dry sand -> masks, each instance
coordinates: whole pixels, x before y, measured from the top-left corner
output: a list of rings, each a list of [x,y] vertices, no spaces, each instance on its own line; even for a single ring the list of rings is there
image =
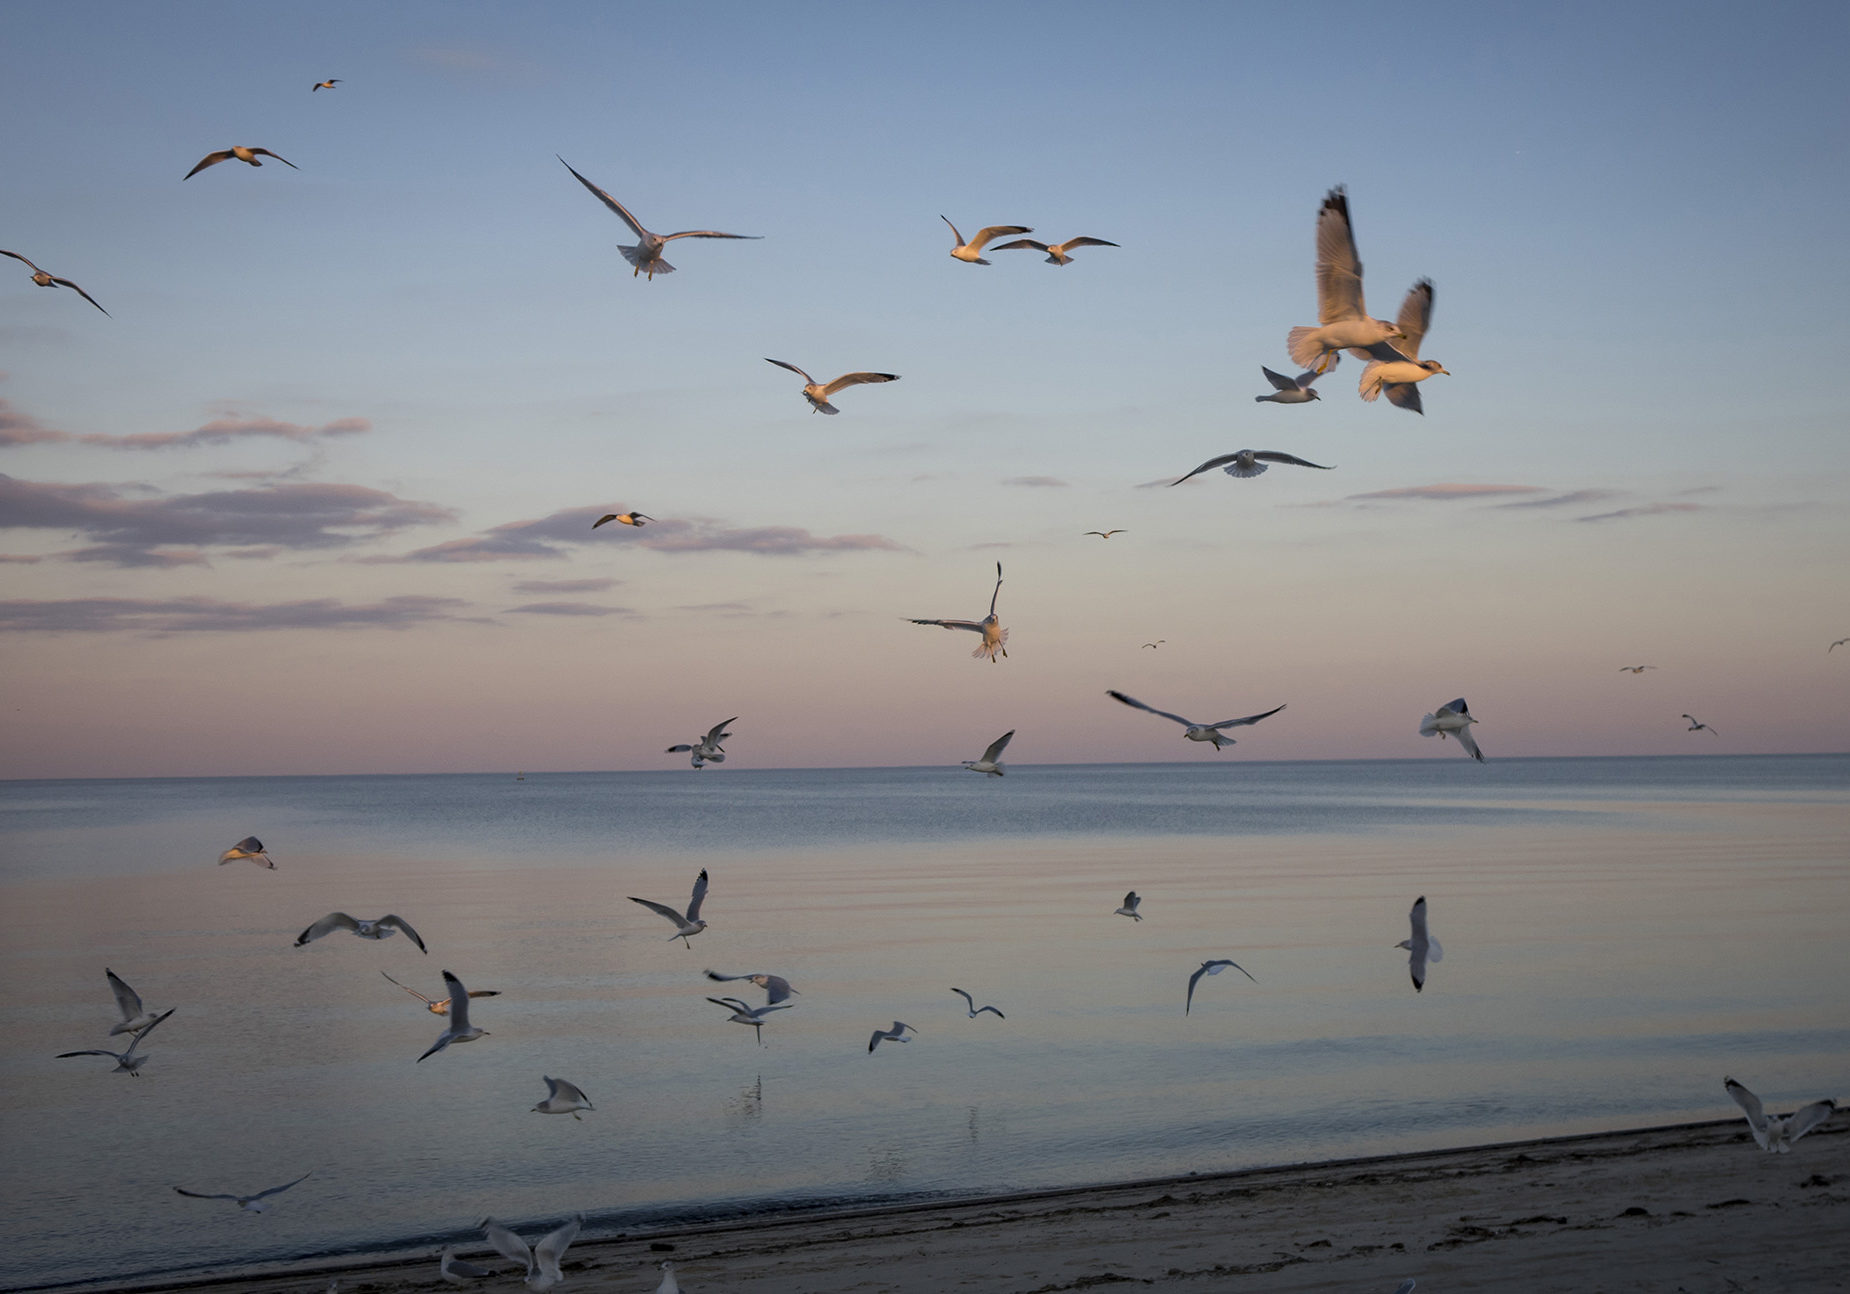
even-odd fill
[[[562,1294],[650,1294],[658,1285],[660,1259],[673,1257],[685,1294],[937,1294],[959,1290],[1022,1294],[1133,1284],[1180,1291],[1336,1291],[1390,1294],[1405,1277],[1417,1277],[1421,1291],[1836,1291],[1850,1290],[1850,1119],[1840,1118],[1783,1156],[1759,1152],[1739,1120],[973,1201],[948,1205],[806,1216],[580,1244],[568,1252]],[[279,1276],[207,1283],[225,1294],[319,1294],[337,1273],[342,1294],[445,1289],[432,1259],[410,1263],[304,1268]],[[513,1275],[483,1282],[485,1291],[522,1289]]]

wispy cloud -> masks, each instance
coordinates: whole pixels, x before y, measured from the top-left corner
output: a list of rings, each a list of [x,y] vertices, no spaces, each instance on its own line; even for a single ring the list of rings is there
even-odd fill
[[[398,556],[359,559],[368,562],[469,562],[563,558],[569,546],[586,545],[636,546],[666,553],[733,551],[772,556],[791,556],[833,551],[904,550],[902,546],[880,535],[819,536],[798,527],[731,528],[710,520],[658,520],[645,527],[608,527],[594,535],[590,526],[606,511],[599,504],[562,510],[542,518],[505,523],[475,536],[448,541]]]
[[[1431,501],[1452,501],[1522,494],[1537,494],[1546,492],[1543,487],[1508,484],[1435,483],[1427,485],[1401,487],[1346,496],[1344,502],[1363,502],[1408,500]]]
[[[157,450],[203,446],[220,446],[243,440],[270,439],[298,443],[371,432],[371,422],[363,418],[342,418],[318,426],[291,423],[260,416],[231,414],[188,430],[124,434],[72,433],[45,427],[35,419],[12,408],[6,401],[0,401],[0,447],[42,443],[67,443],[128,450]]]
[[[1601,489],[1583,489],[1545,498],[1520,500],[1493,505],[1498,508],[1509,509],[1543,509],[1570,506],[1580,506],[1618,497],[1621,492]]]
[[[1574,520],[1581,522],[1602,522],[1673,513],[1683,513],[1708,510],[1707,505],[1694,503],[1659,502],[1620,509],[1615,511],[1579,517]]]
[[[1041,475],[1021,476],[1002,479],[999,483],[1006,486],[1061,488],[1067,488],[1069,483],[1056,477]]]
[[[616,586],[620,581],[607,578],[589,578],[585,579],[550,580],[524,580],[515,582],[512,587],[515,592],[534,594],[560,594],[602,592]]]
[[[14,409],[6,400],[0,400],[0,447],[68,440],[70,434],[45,427],[35,419]]]
[[[210,564],[204,552],[198,548],[185,549],[147,548],[133,544],[111,543],[60,552],[53,555],[72,561],[105,563],[125,568],[164,568],[192,565],[206,566]]]
[[[509,608],[509,613],[517,613],[575,617],[601,617],[615,615],[635,615],[631,609],[580,602],[564,601],[549,602],[537,602]]]
[[[13,554],[0,554],[0,563],[27,564],[35,564],[43,560],[42,556],[35,555]]]
[[[87,599],[0,601],[0,631],[77,632],[133,632],[165,633],[372,628],[400,629],[429,622],[477,619],[457,614],[470,604],[461,599],[405,595],[366,604],[345,604],[330,598],[266,604],[233,602],[201,597],[166,599],[91,598]]]

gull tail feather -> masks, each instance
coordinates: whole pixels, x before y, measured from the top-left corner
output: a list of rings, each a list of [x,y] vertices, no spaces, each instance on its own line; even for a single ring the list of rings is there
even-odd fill
[[[1364,402],[1375,402],[1381,393],[1383,381],[1379,371],[1387,362],[1373,359],[1365,368],[1359,383],[1359,393]]]
[[[1419,730],[1421,736],[1444,735],[1437,725],[1436,717],[1432,714],[1426,714],[1422,719]]]
[[[1287,350],[1293,362],[1301,369],[1313,368],[1325,353],[1324,348],[1311,336],[1319,329],[1306,326],[1290,328],[1287,337]],[[1331,353],[1329,368],[1334,368],[1337,361],[1336,353]]]

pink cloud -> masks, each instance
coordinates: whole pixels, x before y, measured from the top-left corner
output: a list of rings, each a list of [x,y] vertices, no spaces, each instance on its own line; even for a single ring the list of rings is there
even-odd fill
[[[1707,510],[1706,505],[1694,503],[1679,503],[1659,502],[1576,518],[1580,522],[1599,522],[1673,513],[1683,513]]]

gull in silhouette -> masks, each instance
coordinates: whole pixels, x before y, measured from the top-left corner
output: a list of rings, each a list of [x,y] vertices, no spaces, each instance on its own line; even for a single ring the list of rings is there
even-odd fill
[[[219,1194],[201,1193],[174,1186],[175,1192],[188,1198],[234,1201],[240,1210],[253,1213],[263,1213],[267,1208],[263,1200],[287,1190],[312,1175],[312,1171],[292,1181],[251,1195]]]
[[[459,1258],[455,1257],[455,1246],[445,1246],[440,1255],[440,1275],[445,1282],[456,1285],[466,1284],[471,1280],[478,1280],[493,1275],[491,1270]]]
[[[90,1055],[107,1056],[117,1061],[116,1068],[109,1072],[127,1072],[133,1077],[139,1077],[138,1071],[148,1058],[146,1054],[136,1055],[137,1049],[147,1034],[174,1012],[175,1008],[171,1008],[156,1017],[132,1036],[129,1045],[123,1053],[117,1053],[103,1049],[88,1049],[59,1054],[57,1058],[67,1058]]]
[[[659,236],[644,228],[623,205],[564,162],[561,156],[562,165],[589,191],[628,225],[639,241],[635,246],[619,246],[620,253],[633,267],[633,277],[645,274],[650,281],[657,274],[673,273],[676,268],[662,259],[662,252],[668,242],[685,237],[728,239],[756,239],[762,236],[747,236],[708,230],[688,230]]]
[[[1334,470],[1330,467],[1316,464],[1283,452],[1244,449],[1212,458],[1170,484],[1173,487],[1203,472],[1219,467],[1228,475],[1243,479],[1263,474],[1271,463],[1289,464],[1322,470]]]
[[[106,968],[106,977],[122,1018],[110,1031],[111,1036],[123,1033],[140,1033],[151,1027],[161,1017],[145,1010],[141,997],[110,969]]]
[[[768,1004],[774,1005],[786,1001],[789,997],[798,993],[784,977],[767,973],[751,973],[739,975],[723,975],[707,969],[704,973],[709,980],[723,982],[749,981],[766,992]]]
[[[1395,947],[1408,950],[1411,981],[1418,992],[1423,990],[1428,962],[1437,963],[1443,960],[1443,949],[1437,940],[1428,933],[1426,898],[1420,895],[1409,913],[1411,928],[1410,938],[1399,942]]]
[[[1373,357],[1364,369],[1359,382],[1359,392],[1363,401],[1374,402],[1382,393],[1395,406],[1423,415],[1423,408],[1418,383],[1435,374],[1450,374],[1437,360],[1419,360],[1418,354],[1423,338],[1430,326],[1434,292],[1432,280],[1423,278],[1409,291],[1396,322],[1401,340],[1377,343],[1366,351]]]
[[[1619,672],[1630,672],[1634,674],[1640,674],[1646,670],[1659,668],[1653,665],[1637,665],[1635,666],[1620,667]]]
[[[427,1051],[419,1057],[417,1063],[455,1043],[471,1042],[487,1035],[488,1031],[471,1025],[468,1015],[468,1001],[470,996],[461,982],[449,970],[443,970],[442,975],[449,994],[448,1026]]]
[[[639,528],[655,519],[639,512],[626,512],[617,514],[607,514],[592,524],[593,530],[607,523],[614,521],[620,524]]]
[[[1836,1111],[1835,1101],[1827,1099],[1811,1103],[1783,1118],[1766,1115],[1759,1098],[1751,1091],[1730,1077],[1725,1077],[1724,1084],[1729,1094],[1744,1111],[1755,1141],[1767,1153],[1790,1153],[1794,1142],[1830,1119]]]
[[[1692,715],[1686,713],[1681,716],[1689,721],[1690,725],[1687,730],[1691,732],[1700,731],[1708,731],[1713,735],[1719,735],[1717,731],[1705,723],[1699,721]]]
[[[630,896],[630,900],[650,909],[676,925],[676,932],[670,939],[680,938],[687,947],[691,949],[690,937],[707,929],[707,923],[698,916],[708,889],[709,881],[707,869],[702,869],[693,886],[691,900],[684,914],[663,904]]]
[[[1363,298],[1362,267],[1355,243],[1345,190],[1340,186],[1330,190],[1320,209],[1316,228],[1316,269],[1320,327],[1293,327],[1287,335],[1287,349],[1294,364],[1322,375],[1337,363],[1340,351],[1348,349],[1359,358],[1370,358],[1367,348],[1386,341],[1399,340],[1404,336],[1398,326],[1367,316]]]
[[[281,156],[261,147],[234,146],[228,149],[208,154],[182,179],[186,180],[206,169],[221,162],[234,159],[245,162],[254,167],[261,167],[259,156],[271,157],[294,169],[300,169]]]
[[[1321,374],[1314,371],[1305,371],[1294,378],[1280,374],[1262,366],[1262,372],[1274,389],[1272,394],[1255,397],[1255,402],[1271,402],[1283,404],[1296,404],[1320,400],[1320,393],[1315,390],[1313,384]]]
[[[1468,728],[1478,721],[1469,714],[1465,699],[1461,697],[1423,716],[1419,731],[1422,736],[1439,735],[1442,741],[1449,735],[1455,738],[1470,758],[1483,763],[1484,757]]]
[[[1113,912],[1117,915],[1123,915],[1139,922],[1143,919],[1138,910],[1141,902],[1141,896],[1134,891],[1127,893],[1121,906]]]
[[[1082,537],[1095,535],[1103,539],[1108,539],[1115,534],[1126,532],[1124,528],[1115,528],[1107,531],[1099,531],[1095,530],[1084,532]]]
[[[983,640],[971,654],[974,659],[988,658],[995,664],[998,656],[1007,657],[1005,646],[1010,631],[999,626],[996,607],[1002,580],[1002,566],[997,562],[997,577],[988,616],[981,621],[911,618],[910,623],[979,632]]]
[[[221,854],[218,860],[220,865],[236,861],[250,861],[260,866],[273,870],[275,865],[259,839],[253,836],[248,836]]]
[[[529,1111],[553,1114],[570,1112],[575,1120],[582,1121],[579,1111],[595,1109],[583,1091],[574,1084],[566,1080],[542,1076],[548,1088],[548,1096]]]
[[[708,997],[707,1001],[726,1008],[731,1012],[728,1021],[750,1025],[754,1028],[758,1043],[762,1047],[762,1025],[766,1016],[775,1011],[789,1009],[796,1004],[788,1002],[771,1003],[761,1007],[753,1007],[738,998],[718,998]]]
[[[970,771],[996,776],[1004,776],[1006,767],[1000,762],[1000,756],[1014,735],[1015,730],[1011,730],[994,741],[986,750],[980,760],[970,761],[962,761],[964,767]]]
[[[982,258],[981,253],[985,246],[996,237],[1032,233],[1032,227],[1014,226],[990,226],[979,230],[975,238],[966,243],[954,224],[941,214],[941,219],[950,227],[956,243],[949,254],[954,258],[967,263],[988,266],[990,262]]]
[[[1142,644],[1142,648],[1157,649],[1167,641],[1159,639],[1154,642],[1147,642]]]
[[[1850,638],[1844,638],[1832,642],[1827,649],[1827,654],[1836,647],[1841,645],[1850,644]]]
[[[847,387],[864,384],[881,384],[897,380],[899,375],[879,372],[854,372],[845,374],[826,384],[819,383],[804,370],[794,364],[766,357],[766,361],[801,375],[806,381],[802,393],[812,408],[812,412],[833,415],[840,411],[828,401],[828,397]]]
[[[546,1235],[531,1249],[514,1233],[491,1217],[485,1218],[478,1224],[490,1244],[503,1256],[526,1267],[526,1286],[537,1293],[547,1290],[564,1279],[560,1264],[566,1251],[577,1235],[584,1219],[582,1214],[576,1214],[568,1222]]]
[[[1159,710],[1118,691],[1108,689],[1106,694],[1121,703],[1177,722],[1185,727],[1184,738],[1191,741],[1212,743],[1218,751],[1223,745],[1235,744],[1235,739],[1226,735],[1223,729],[1254,724],[1281,711],[1285,705],[1257,714],[1210,724],[1198,723],[1175,714]]]
[[[1006,1018],[1002,1012],[992,1005],[985,1005],[979,1008],[975,1004],[972,995],[964,990],[954,987],[949,990],[965,999],[967,1006],[968,1018],[974,1019],[984,1013],[993,1013],[1000,1019]]]
[[[316,92],[323,88],[331,89],[341,83],[341,79],[337,78],[331,78],[314,84],[311,88],[311,92]]]
[[[403,984],[382,970],[382,975],[395,985],[425,1003],[425,1008],[429,1013],[443,1017],[449,1013],[451,1001],[448,997],[441,1000],[432,999]],[[499,990],[472,990],[466,995],[471,998],[491,997],[501,995]]]
[[[1084,236],[1080,236],[1052,245],[1025,238],[997,245],[995,250],[1035,250],[1046,253],[1046,262],[1062,267],[1072,262],[1068,249],[1087,246],[1120,247],[1115,242]],[[1000,231],[983,230],[974,249],[979,250],[987,237]],[[980,260],[976,263],[988,263]]]
[[[716,725],[695,743],[675,745],[665,749],[664,753],[691,753],[690,760],[692,768],[699,769],[709,762],[716,763],[724,762],[725,756],[721,742],[733,735],[726,730],[729,724],[736,721],[737,715]]]
[[[394,914],[388,914],[376,919],[357,919],[343,912],[332,912],[310,925],[296,939],[294,946],[301,947],[335,930],[347,930],[364,939],[377,940],[390,938],[400,929],[427,955],[428,951],[419,935],[404,919]]]
[[[107,316],[108,312],[75,282],[67,279],[51,275],[20,254],[9,251],[0,251],[0,254],[20,261],[25,264],[33,271],[30,277],[34,283],[42,287],[68,287]]]
[[[895,1020],[891,1028],[872,1032],[868,1046],[870,1055],[881,1041],[906,1042],[911,1040],[904,1036],[908,1031],[916,1033],[912,1026]]]
[[[1206,961],[1190,976],[1185,1001],[1185,1015],[1189,1014],[1192,1003],[1192,995],[1199,980],[1205,976],[1213,976],[1228,968],[1238,970],[1250,980],[1256,982],[1245,969],[1230,959],[1215,959]]]

